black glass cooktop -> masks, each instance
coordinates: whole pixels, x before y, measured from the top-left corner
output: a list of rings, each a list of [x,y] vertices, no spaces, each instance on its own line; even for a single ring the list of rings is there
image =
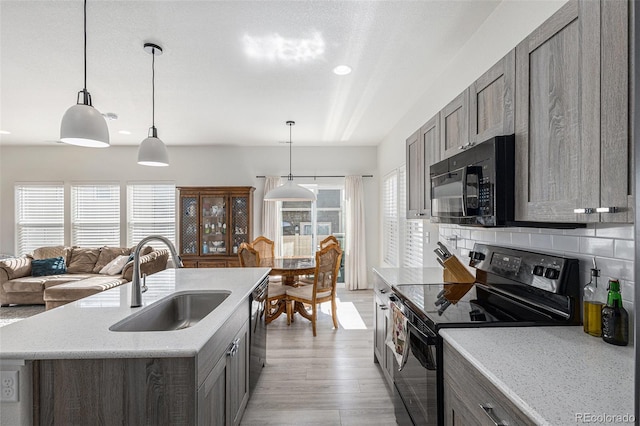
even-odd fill
[[[462,327],[511,325],[552,324],[558,322],[553,316],[542,312],[517,301],[499,294],[482,284],[461,284],[444,283],[440,284],[401,284],[393,286],[394,294],[417,316],[431,328],[436,329],[444,327]]]

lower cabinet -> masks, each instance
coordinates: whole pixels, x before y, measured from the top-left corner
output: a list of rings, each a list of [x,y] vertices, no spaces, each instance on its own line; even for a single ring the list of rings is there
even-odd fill
[[[249,378],[248,374],[249,356],[249,326],[247,321],[229,345],[225,353],[216,363],[197,392],[198,404],[198,425],[226,426],[233,425],[239,425],[241,418],[249,398]]]
[[[393,388],[393,375],[394,361],[393,354],[386,344],[386,338],[390,326],[389,307],[389,295],[391,291],[390,287],[378,276],[374,273],[375,281],[374,288],[374,361],[379,364],[390,387]]]
[[[183,260],[183,266],[186,268],[219,268],[236,267],[240,267],[240,263],[237,256],[234,256],[226,258],[213,260]]]
[[[448,343],[444,341],[444,399],[445,425],[449,426],[460,425],[470,426],[475,425],[535,425],[536,423],[527,416],[517,407],[478,370]]]

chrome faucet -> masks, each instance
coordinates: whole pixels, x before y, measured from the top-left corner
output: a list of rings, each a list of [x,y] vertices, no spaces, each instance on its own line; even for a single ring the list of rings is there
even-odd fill
[[[158,240],[164,243],[169,248],[173,261],[175,267],[178,268],[184,267],[182,261],[174,245],[166,237],[159,235],[150,235],[141,240],[138,244],[135,250],[134,255],[133,278],[132,276],[131,306],[132,308],[141,306],[142,293],[147,290],[146,283],[146,278],[143,286],[141,286],[140,265],[140,252],[144,244],[153,240]]]

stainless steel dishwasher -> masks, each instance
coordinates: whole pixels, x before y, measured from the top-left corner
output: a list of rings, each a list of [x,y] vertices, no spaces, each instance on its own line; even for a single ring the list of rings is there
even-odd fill
[[[250,337],[249,368],[249,391],[252,395],[266,361],[266,344],[267,334],[265,318],[266,310],[266,303],[268,284],[268,275],[253,291],[251,295],[251,309],[250,330],[249,339]]]

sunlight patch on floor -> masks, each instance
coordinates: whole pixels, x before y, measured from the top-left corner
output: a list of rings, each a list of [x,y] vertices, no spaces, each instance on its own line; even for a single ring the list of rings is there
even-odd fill
[[[338,320],[342,328],[356,330],[367,329],[367,328],[355,305],[351,302],[341,302],[339,298],[336,298]],[[327,315],[331,315],[331,303],[321,303],[321,312]]]

